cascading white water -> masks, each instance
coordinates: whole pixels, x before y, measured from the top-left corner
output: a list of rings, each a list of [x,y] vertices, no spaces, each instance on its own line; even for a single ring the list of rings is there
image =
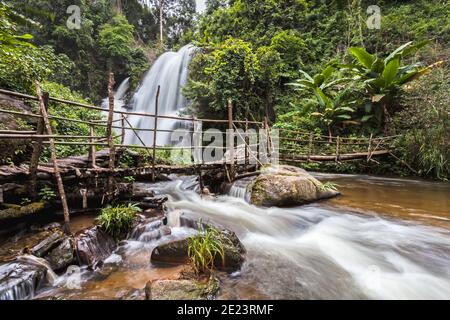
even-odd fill
[[[24,300],[33,298],[38,288],[44,283],[54,284],[58,277],[53,271],[46,260],[30,255],[22,255],[12,262],[0,265],[0,280],[8,279],[8,281],[1,281],[0,290],[0,300]]]
[[[249,201],[250,194],[249,189],[249,187],[254,178],[250,177],[251,178],[246,178],[235,181],[232,185],[228,193],[228,195],[229,195],[236,198],[244,199],[247,201]]]
[[[234,285],[247,285],[255,287],[267,297],[280,299],[450,299],[450,234],[447,230],[398,221],[392,221],[377,217],[358,215],[346,210],[319,204],[290,209],[272,208],[258,208],[241,199],[231,197],[205,198],[192,191],[182,188],[183,181],[176,181],[159,187],[158,192],[170,196],[167,205],[169,212],[190,211],[229,227],[237,233],[247,250],[247,261]]]
[[[115,102],[115,106],[114,106],[116,110],[124,110],[125,108],[125,102],[127,93],[129,89],[129,84],[130,78],[126,78],[119,86],[116,91],[114,96]],[[115,115],[119,117],[121,116],[119,115]]]
[[[123,99],[128,88],[129,84],[129,79],[125,80],[120,86],[115,95],[116,101],[115,110],[155,114],[156,110],[156,101],[158,86],[160,86],[160,92],[158,104],[158,116],[177,116],[179,111],[185,109],[187,105],[187,101],[182,93],[182,88],[186,85],[188,77],[188,67],[194,51],[195,47],[191,45],[186,45],[177,52],[169,52],[165,53],[158,58],[146,75],[143,81],[134,95],[128,108],[124,108]],[[158,119],[158,129],[162,131],[158,133],[156,142],[158,146],[164,146],[170,144],[170,133],[164,132],[166,130],[172,130],[186,125],[177,120],[163,119]],[[154,129],[155,123],[154,119],[149,117],[137,116],[132,115],[127,118],[133,128],[140,129]],[[142,145],[132,130],[127,130],[125,138],[125,144],[134,145]],[[144,141],[147,146],[153,145],[153,132],[147,131],[138,131],[140,138]]]

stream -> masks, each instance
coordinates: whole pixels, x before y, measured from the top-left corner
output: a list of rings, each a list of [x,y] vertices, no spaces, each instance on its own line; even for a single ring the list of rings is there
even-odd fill
[[[235,231],[247,250],[247,258],[240,272],[230,274],[220,273],[222,289],[217,299],[450,299],[450,184],[416,180],[394,179],[355,175],[315,174],[318,179],[338,183],[342,196],[338,198],[295,208],[259,208],[248,204],[245,200],[245,182],[233,187],[229,196],[212,197],[199,195],[191,189],[195,186],[192,178],[176,178],[172,181],[147,186],[161,194],[168,195],[169,224],[172,228],[172,235],[159,240],[147,241],[144,234],[121,243],[116,251],[105,263],[105,268],[111,269],[107,276],[100,277],[93,272],[83,269],[81,273],[81,287],[71,288],[59,284],[64,283],[64,275],[53,286],[40,292],[37,298],[92,299],[119,299],[122,292],[131,289],[143,289],[149,280],[175,278],[181,267],[163,268],[154,267],[150,263],[150,255],[153,248],[168,237],[181,238],[194,234],[194,230],[179,227],[177,218],[180,212],[192,211],[207,219],[211,219]],[[87,221],[83,220],[75,223],[84,225]]]

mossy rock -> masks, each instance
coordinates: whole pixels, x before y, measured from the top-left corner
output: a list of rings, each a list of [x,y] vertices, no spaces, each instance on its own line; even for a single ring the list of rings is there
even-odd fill
[[[251,187],[251,203],[258,206],[267,206],[265,207],[275,206],[282,207],[300,205],[309,203],[323,199],[330,198],[339,195],[339,192],[332,190],[325,190],[322,183],[309,174],[304,170],[299,168],[288,166],[275,166],[273,167],[265,167],[262,171],[261,175],[256,178]]]
[[[44,202],[35,202],[24,206],[16,205],[4,204],[5,209],[1,210],[0,211],[0,220],[3,220],[19,218],[38,213],[42,211],[46,208],[46,203]]]
[[[145,291],[147,300],[211,300],[215,298],[220,288],[219,280],[215,278],[210,278],[207,282],[202,282],[195,280],[159,280],[148,282]]]

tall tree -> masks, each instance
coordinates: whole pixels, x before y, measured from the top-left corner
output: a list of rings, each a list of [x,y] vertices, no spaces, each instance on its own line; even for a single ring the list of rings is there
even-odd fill
[[[159,41],[161,46],[166,45],[165,34],[170,42],[173,43],[177,41],[185,30],[193,27],[193,23],[196,11],[196,4],[195,0],[139,0],[142,5],[149,7],[152,11],[155,18],[158,22],[159,28]]]

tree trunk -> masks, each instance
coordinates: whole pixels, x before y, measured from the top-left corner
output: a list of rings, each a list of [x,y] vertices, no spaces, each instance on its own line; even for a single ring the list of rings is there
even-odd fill
[[[161,48],[162,48],[164,44],[163,31],[163,16],[164,4],[164,0],[160,0],[159,20],[160,34],[160,40]]]

